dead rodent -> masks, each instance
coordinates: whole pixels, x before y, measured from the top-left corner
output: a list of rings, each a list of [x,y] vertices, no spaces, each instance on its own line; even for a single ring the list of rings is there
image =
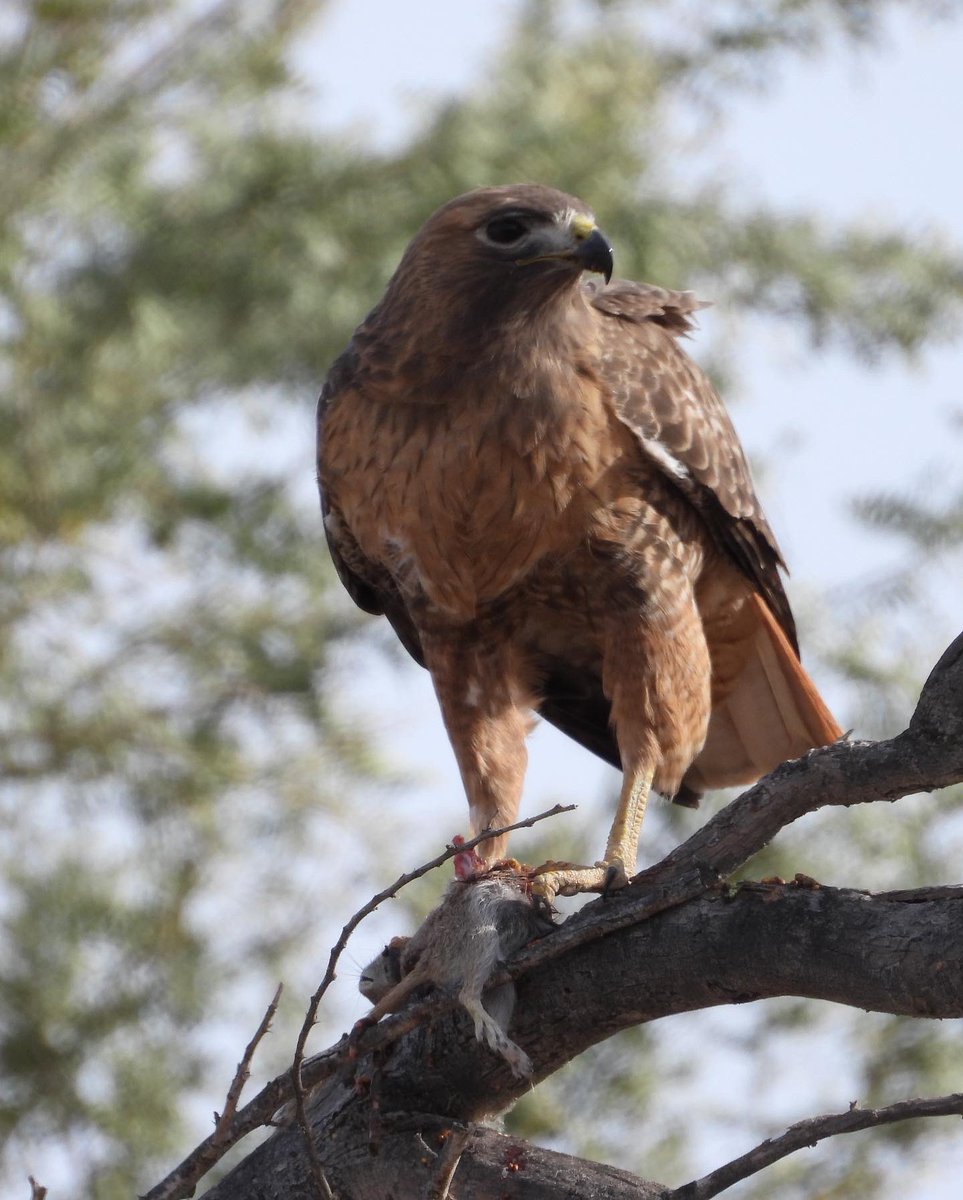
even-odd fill
[[[411,938],[396,938],[364,969],[359,984],[360,991],[376,1005],[358,1025],[365,1027],[398,1010],[415,989],[431,984],[455,995],[474,1020],[476,1037],[504,1058],[516,1076],[531,1075],[532,1065],[524,1051],[507,1037],[507,1029],[515,1005],[515,987],[510,981],[490,989],[485,986],[497,968],[528,942],[551,931],[555,927],[531,896],[527,877],[511,866],[484,871],[477,870],[478,859],[468,852],[456,857],[456,878],[441,901]]]

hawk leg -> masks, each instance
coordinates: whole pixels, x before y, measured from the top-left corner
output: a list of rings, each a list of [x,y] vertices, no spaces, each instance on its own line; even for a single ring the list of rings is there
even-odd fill
[[[618,806],[606,846],[604,860],[591,867],[550,864],[550,869],[535,878],[535,891],[550,901],[554,896],[624,887],[635,870],[638,845],[649,794],[653,787],[670,796],[679,788],[684,773],[704,743],[711,706],[709,654],[698,609],[687,581],[681,581],[675,605],[664,604],[658,621],[648,621],[639,615],[633,623],[614,625],[607,639],[602,683],[611,701],[612,718],[623,766],[623,780]]]
[[[448,735],[456,757],[469,802],[472,835],[514,823],[518,816],[527,764],[526,738],[532,725],[530,696],[517,663],[508,649],[462,633],[458,638],[425,638],[425,652]],[[488,864],[506,855],[508,835],[479,843],[477,851]]]
[[[550,902],[558,895],[573,895],[585,892],[604,892],[624,887],[635,869],[639,839],[653,776],[653,770],[644,768],[640,772],[625,775],[616,814],[607,843],[604,860],[592,866],[546,864],[548,868],[534,877],[532,887],[534,893]]]

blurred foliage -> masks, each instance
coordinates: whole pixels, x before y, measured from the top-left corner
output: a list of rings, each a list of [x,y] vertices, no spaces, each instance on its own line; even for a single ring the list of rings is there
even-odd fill
[[[341,796],[379,770],[364,734],[338,712],[333,654],[358,626],[324,555],[313,485],[312,395],[351,322],[328,322],[329,281],[316,262],[331,256],[336,275],[349,277],[318,201],[316,148],[287,129],[288,48],[316,7],[309,4],[219,5],[198,16],[194,5],[102,1],[84,6],[36,3],[5,11],[0,52],[0,209],[0,544],[0,747],[4,944],[0,983],[0,1132],[6,1145],[11,1193],[27,1173],[67,1170],[79,1195],[128,1197],[195,1135],[184,1101],[210,1072],[215,1031],[243,1014],[247,1029],[317,922],[311,913],[326,893],[310,869],[336,843],[359,858],[373,840],[348,819]],[[345,309],[363,311],[367,295],[355,289]]]
[[[760,309],[785,319],[815,344],[833,340],[865,358],[911,353],[957,327],[963,283],[960,249],[887,230],[829,228],[815,216],[745,210],[722,185],[686,189],[673,180],[673,155],[696,155],[733,89],[765,88],[790,54],[815,54],[839,38],[872,43],[894,5],[868,0],[519,4],[489,75],[468,94],[433,107],[403,145],[385,152],[319,130],[317,101],[289,65],[325,7],[309,0],[198,4],[178,0],[18,0],[0,20],[0,741],[3,952],[0,961],[0,1121],[11,1191],[28,1172],[99,1200],[132,1195],[204,1132],[191,1106],[218,1104],[232,1065],[278,975],[297,974],[333,899],[364,898],[420,856],[402,849],[369,887],[365,876],[396,830],[391,817],[361,824],[344,800],[387,785],[372,733],[339,703],[344,660],[362,624],[332,579],[313,496],[312,404],[326,367],[381,290],[411,232],[437,204],[478,183],[535,178],[590,199],[619,249],[620,272],[674,286],[704,285],[726,308]],[[779,1109],[767,1063],[822,1037],[845,1040],[850,1091],[875,1102],[933,1089],[960,1059],[941,1030],[788,1002],[758,1010],[702,1014],[614,1038],[544,1085],[512,1116],[513,1128],[659,1176],[690,1172],[702,1128],[768,1133]],[[892,603],[874,626],[851,597],[852,625],[828,652],[853,693],[863,728],[891,728],[934,655],[920,622],[931,564],[961,546],[961,498],[891,496],[863,501],[865,518],[905,543],[907,571],[881,583]],[[952,803],[943,796],[882,825],[859,811],[791,831],[764,869],[806,870],[830,882],[909,883],[946,877],[953,839],[926,837],[929,824]],[[783,1164],[779,1196],[892,1195],[892,1138],[938,1136],[927,1128],[835,1144],[815,1165]],[[701,1064],[703,1037],[745,1077],[745,1091],[719,1095]],[[667,846],[680,835],[682,815],[663,811],[648,837]],[[805,1074],[817,1106],[840,1103],[834,1079]],[[902,643],[885,636],[890,614],[908,614]],[[338,879],[316,868],[335,846]],[[918,2],[921,19],[948,6]]]

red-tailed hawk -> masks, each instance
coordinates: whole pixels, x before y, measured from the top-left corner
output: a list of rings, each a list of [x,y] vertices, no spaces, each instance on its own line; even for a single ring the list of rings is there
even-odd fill
[[[527,759],[525,741],[533,710],[624,772],[620,800],[602,864],[553,873],[542,881],[548,894],[621,885],[632,871],[649,788],[689,804],[707,789],[752,781],[786,759],[839,737],[841,732],[799,662],[794,623],[779,573],[781,554],[755,494],[742,449],[721,401],[706,377],[678,346],[700,304],[689,294],[611,278],[612,250],[582,201],[543,186],[515,185],[475,190],[441,207],[414,237],[380,301],[329,373],[319,404],[319,474],[326,534],[339,576],[361,609],[386,615],[407,650],[430,671],[468,797],[473,832],[510,824],[518,814]],[[505,853],[504,837],[480,847],[489,861]],[[585,271],[604,275],[606,286],[582,278]]]

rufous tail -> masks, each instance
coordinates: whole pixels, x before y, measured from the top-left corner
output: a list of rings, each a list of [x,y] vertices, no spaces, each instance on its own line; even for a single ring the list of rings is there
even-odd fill
[[[683,788],[689,793],[700,793],[715,788],[751,783],[787,759],[797,758],[811,748],[837,741],[843,733],[765,602],[755,593],[747,602],[755,609],[758,620],[745,665],[731,690],[713,709],[705,746],[685,776]]]

